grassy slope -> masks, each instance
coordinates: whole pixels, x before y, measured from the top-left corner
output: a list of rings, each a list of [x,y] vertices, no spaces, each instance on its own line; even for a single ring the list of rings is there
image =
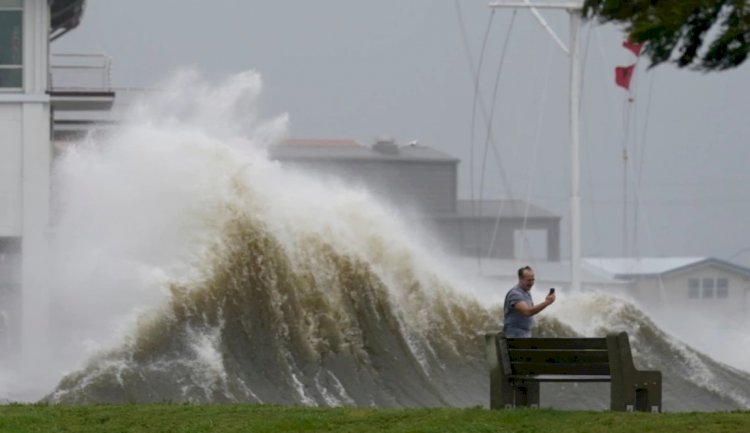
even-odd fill
[[[181,433],[214,432],[316,432],[320,431],[343,432],[513,432],[533,433],[639,432],[680,433],[694,431],[704,433],[750,433],[750,412],[666,414],[644,414],[601,412],[566,412],[541,409],[536,410],[492,411],[481,409],[409,409],[313,408],[239,405],[160,405],[87,406],[8,405],[0,407],[0,433],[65,432],[177,432]]]

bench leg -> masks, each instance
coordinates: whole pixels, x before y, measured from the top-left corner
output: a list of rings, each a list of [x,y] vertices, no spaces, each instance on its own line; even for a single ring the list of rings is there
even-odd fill
[[[506,381],[495,380],[491,382],[490,403],[490,409],[504,409],[513,408],[515,404],[514,401],[514,387]]]
[[[532,407],[537,408],[539,407],[540,393],[540,384],[537,382],[521,383],[514,386],[513,393],[516,408],[517,407]]]
[[[607,344],[609,355],[611,382],[611,411],[644,411],[661,412],[662,392],[662,380],[660,371],[646,371],[636,370],[633,364],[632,355],[627,334],[623,332],[617,334],[611,334],[607,336]]]
[[[649,389],[635,389],[635,410],[637,411],[644,412],[648,411],[649,403]]]
[[[655,383],[629,384],[622,386],[615,387],[613,383],[611,390],[611,410],[616,411],[622,411],[661,412],[662,408],[661,381]]]
[[[657,371],[647,371],[643,372],[637,372],[637,376],[631,378],[631,381],[616,380],[613,377],[610,393],[612,403],[611,408],[614,411],[661,412],[661,373]]]
[[[662,384],[660,372],[643,372],[640,376],[638,384],[635,391],[635,408],[637,411],[652,412],[661,412],[662,400]]]

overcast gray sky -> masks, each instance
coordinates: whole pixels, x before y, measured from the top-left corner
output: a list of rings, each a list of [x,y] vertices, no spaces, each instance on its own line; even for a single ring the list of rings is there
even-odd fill
[[[195,67],[213,81],[250,68],[261,72],[265,84],[260,110],[269,117],[287,111],[291,117],[290,135],[297,137],[351,137],[367,145],[378,135],[391,135],[404,142],[414,140],[460,158],[460,195],[470,197],[471,172],[478,180],[484,151],[486,129],[479,115],[474,143],[476,161],[474,170],[470,170],[470,132],[473,89],[471,70],[462,41],[455,0],[384,0],[373,2],[342,0],[297,1],[89,0],[81,26],[51,45],[54,53],[103,53],[112,57],[114,86],[155,86],[180,67]],[[738,264],[750,265],[750,238],[745,227],[750,219],[750,142],[750,67],[706,75],[664,65],[647,72],[643,66],[637,72],[631,118],[639,119],[635,127],[624,128],[626,92],[613,84],[613,67],[627,64],[634,58],[620,46],[624,34],[612,26],[585,26],[581,33],[581,46],[586,58],[582,113],[582,140],[583,252],[586,256],[623,254],[623,143],[638,147],[633,161],[643,161],[641,173],[630,171],[631,191],[640,177],[637,250],[640,255],[733,257]],[[508,186],[514,196],[563,214],[563,255],[567,254],[569,176],[570,172],[567,98],[568,60],[528,12],[497,11],[494,17],[481,80],[481,94],[488,106],[505,37],[512,24],[493,123],[499,151],[510,185],[503,184],[494,158],[487,159],[484,197],[507,197]],[[485,0],[461,0],[470,50],[476,64],[490,13]],[[544,16],[567,44],[568,22],[566,13],[545,11]]]

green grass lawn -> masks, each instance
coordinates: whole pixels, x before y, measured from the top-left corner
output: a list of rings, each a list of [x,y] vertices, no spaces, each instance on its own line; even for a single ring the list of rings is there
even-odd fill
[[[324,408],[236,405],[182,405],[170,404],[105,406],[13,405],[0,406],[0,433],[110,432],[164,432],[187,433],[210,432],[409,432],[507,432],[530,433],[639,432],[677,433],[690,432],[713,433],[750,433],[750,412],[712,413],[669,413],[665,414],[561,411],[541,409],[534,410],[491,411],[484,409],[402,409]]]

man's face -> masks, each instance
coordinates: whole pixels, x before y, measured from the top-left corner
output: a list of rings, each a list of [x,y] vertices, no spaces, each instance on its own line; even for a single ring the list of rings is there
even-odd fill
[[[519,280],[519,287],[526,290],[530,290],[533,285],[535,281],[535,277],[533,271],[528,270],[524,270],[520,279]]]

